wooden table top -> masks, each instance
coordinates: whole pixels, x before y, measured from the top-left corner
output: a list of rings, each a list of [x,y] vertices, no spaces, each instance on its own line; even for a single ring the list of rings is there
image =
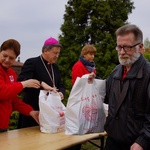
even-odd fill
[[[22,129],[7,131],[9,132],[0,133],[0,149],[3,150],[58,150],[70,147],[74,145],[79,144],[91,139],[106,135],[106,133],[104,132],[100,133],[96,133],[81,135],[65,135],[65,133],[64,132],[54,133],[55,134],[42,133],[39,126],[35,126],[37,127],[24,128]]]

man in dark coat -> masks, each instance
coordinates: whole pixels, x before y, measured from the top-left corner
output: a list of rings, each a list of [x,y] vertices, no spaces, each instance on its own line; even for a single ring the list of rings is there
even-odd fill
[[[109,105],[109,110],[108,115],[105,126],[105,129],[108,135],[106,142],[105,150],[150,150],[150,144],[149,146],[150,136],[150,63],[144,58],[142,54],[143,46],[143,35],[141,30],[135,25],[128,24],[121,27],[116,31],[117,43],[116,49],[118,53],[118,58],[120,63],[113,71],[108,78],[106,83],[107,83],[106,99],[105,100]]]
[[[143,48],[143,33],[136,25],[128,24],[117,29],[116,34],[117,40],[117,44],[116,49],[118,54],[118,58],[120,63],[112,72],[106,81],[106,92],[105,103],[108,103],[109,107],[108,112],[108,116],[104,128],[108,135],[106,141],[104,150],[150,150],[150,63],[144,58],[142,54]],[[91,73],[88,80],[90,84],[91,83],[96,74]]]
[[[45,41],[42,49],[42,53],[40,56],[32,58],[27,59],[24,64],[21,71],[20,75],[18,77],[18,81],[23,81],[29,79],[36,79],[40,81],[41,83],[44,82],[48,84],[50,86],[57,89],[62,99],[64,98],[65,90],[64,86],[61,79],[61,75],[59,71],[58,67],[56,64],[56,62],[59,56],[61,48],[62,47],[56,39],[51,37],[52,38],[49,38]],[[32,106],[34,109],[39,110],[39,97],[40,89],[28,88],[29,89],[25,88],[23,92],[23,102],[24,102]],[[39,125],[30,117],[28,117],[20,114],[19,118],[18,127],[19,128],[29,127]]]

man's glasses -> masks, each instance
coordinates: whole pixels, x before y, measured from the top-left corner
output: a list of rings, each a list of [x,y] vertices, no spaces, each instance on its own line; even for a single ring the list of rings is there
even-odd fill
[[[123,50],[122,49],[126,52],[132,51],[131,50],[132,48],[140,44],[141,43],[138,43],[132,46],[118,46],[120,45],[116,46],[116,50],[119,51]]]

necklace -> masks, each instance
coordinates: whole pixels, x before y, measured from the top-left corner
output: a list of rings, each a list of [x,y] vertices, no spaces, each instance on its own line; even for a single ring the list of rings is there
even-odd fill
[[[42,56],[40,56],[42,62],[51,80],[53,85],[53,87],[57,87],[55,85],[55,81],[53,68],[51,64],[50,66],[52,71],[52,77],[48,70],[43,60]]]

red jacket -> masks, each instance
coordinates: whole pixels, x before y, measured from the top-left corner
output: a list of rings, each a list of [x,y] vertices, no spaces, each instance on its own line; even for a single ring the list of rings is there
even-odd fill
[[[72,68],[72,85],[73,85],[77,77],[81,77],[86,74],[90,74],[90,73],[86,68],[83,63],[79,60],[80,61],[76,62]],[[94,70],[94,73],[96,73],[96,70]]]
[[[11,113],[15,110],[26,115],[29,115],[30,111],[34,110],[33,109],[32,107],[22,102],[17,96],[17,94],[21,92],[23,89],[23,87],[21,83],[20,82],[16,82],[17,80],[17,76],[14,70],[10,68],[8,69],[5,68],[0,65],[0,129],[7,129],[9,126],[9,122]]]

